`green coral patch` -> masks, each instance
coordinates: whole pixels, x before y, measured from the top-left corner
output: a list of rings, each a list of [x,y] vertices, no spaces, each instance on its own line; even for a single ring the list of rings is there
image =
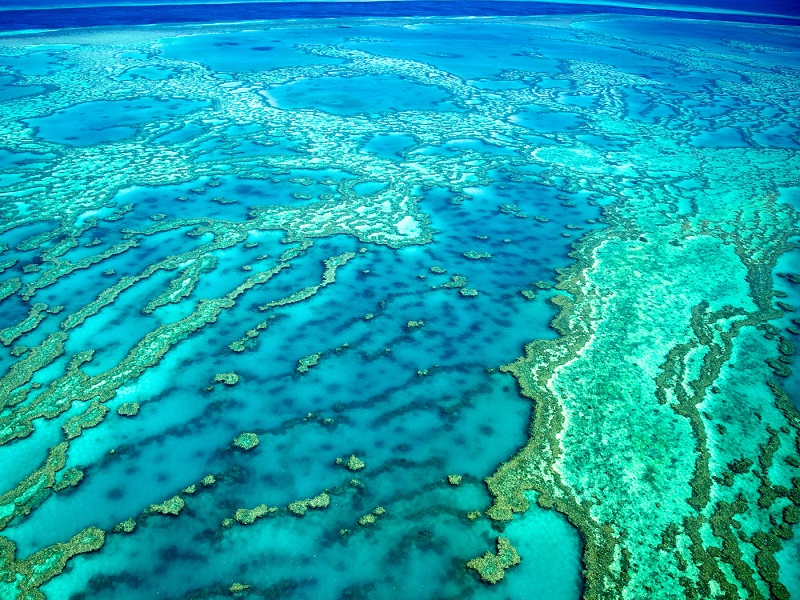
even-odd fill
[[[506,570],[521,563],[521,558],[508,539],[501,536],[497,540],[497,545],[496,554],[488,551],[481,557],[474,558],[467,562],[467,568],[477,571],[482,581],[491,584],[496,584],[504,578]]]

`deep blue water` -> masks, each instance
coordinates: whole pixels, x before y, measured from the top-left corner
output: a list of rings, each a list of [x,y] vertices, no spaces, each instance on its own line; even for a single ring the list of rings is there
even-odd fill
[[[8,9],[0,12],[0,30],[48,29],[78,27],[259,20],[352,17],[469,16],[514,16],[605,13],[705,19],[790,25],[797,25],[798,21],[792,17],[800,17],[800,4],[784,0],[737,2],[708,2],[703,5],[713,10],[709,12],[696,12],[690,9],[697,3],[681,2],[651,2],[652,8],[645,9],[629,7],[500,0],[471,0],[463,3],[438,0],[418,1],[360,2],[246,2],[223,4],[202,3],[175,5],[170,4],[122,5],[122,0],[107,2],[105,6],[65,6],[69,4],[85,4],[76,0],[56,3],[60,8],[40,9],[55,6],[51,0],[33,0],[24,4],[32,8],[17,9],[18,1],[5,0]],[[731,14],[731,10],[787,15],[787,17]],[[686,6],[688,10],[668,10],[656,7],[672,5]]]
[[[649,5],[652,9],[683,7],[693,10],[698,8],[716,10],[722,12],[731,10],[784,15],[800,16],[800,4],[794,0],[741,0],[734,2],[730,0],[651,0],[647,2],[636,2],[632,0],[621,0],[617,3],[640,5]],[[62,7],[113,6],[142,4],[167,6],[178,4],[215,4],[206,0],[148,0],[144,2],[133,0],[4,0],[0,5],[0,9],[7,7],[49,8]],[[497,0],[430,0],[427,4],[469,4],[482,5],[503,3]],[[275,2],[290,4],[310,4],[310,2],[296,2],[292,0],[271,0]],[[264,4],[263,0],[240,0],[239,4]],[[536,0],[520,0],[521,3],[538,4],[547,4]],[[336,0],[327,0],[332,4],[353,4]],[[407,4],[420,3],[413,0],[397,0]]]

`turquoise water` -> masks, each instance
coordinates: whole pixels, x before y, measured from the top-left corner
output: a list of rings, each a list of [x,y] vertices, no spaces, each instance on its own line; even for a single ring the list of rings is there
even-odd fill
[[[78,146],[87,146],[96,144],[123,140],[136,134],[136,125],[152,121],[178,118],[190,112],[208,106],[207,103],[176,100],[162,100],[154,98],[141,98],[134,101],[128,100],[97,101],[77,104],[44,117],[29,120],[28,125],[35,128],[38,136],[48,141]]]
[[[342,116],[349,116],[361,113],[373,114],[396,111],[446,110],[448,95],[444,91],[433,86],[425,86],[409,82],[400,78],[368,75],[363,77],[351,78],[327,78],[316,80],[302,80],[284,85],[270,88],[268,94],[278,108],[292,110],[303,108],[312,108]]]
[[[15,598],[38,588],[48,598],[522,598],[705,597],[715,585],[733,597],[798,597],[795,507],[800,503],[798,383],[792,356],[800,333],[797,206],[799,37],[795,28],[614,16],[566,14],[540,18],[427,18],[256,22],[222,25],[90,29],[3,37],[0,41],[0,474],[0,597]],[[522,561],[502,566],[502,582],[471,560],[497,550],[506,538]],[[244,432],[258,435],[259,445],[247,450],[233,443]],[[241,510],[262,506],[265,514],[249,525]],[[179,514],[159,514],[158,504],[171,499]],[[59,450],[64,460],[42,467]]]
[[[195,61],[201,56],[201,62],[214,72],[259,72],[275,68],[298,67],[313,65],[331,65],[340,64],[341,60],[330,57],[321,57],[310,55],[296,46],[300,44],[316,44],[316,31],[312,29],[275,30],[267,32],[247,27],[244,31],[239,31],[202,35],[186,35],[159,39],[159,46],[166,59]]]

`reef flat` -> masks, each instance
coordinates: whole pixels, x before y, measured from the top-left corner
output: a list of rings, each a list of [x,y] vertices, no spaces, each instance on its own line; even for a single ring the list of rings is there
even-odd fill
[[[0,37],[0,369],[0,596],[32,598],[345,598],[777,598],[800,597],[800,426],[798,380],[792,371],[800,280],[796,250],[800,212],[800,36],[794,28],[599,15],[533,18],[339,20],[180,27],[78,30]]]

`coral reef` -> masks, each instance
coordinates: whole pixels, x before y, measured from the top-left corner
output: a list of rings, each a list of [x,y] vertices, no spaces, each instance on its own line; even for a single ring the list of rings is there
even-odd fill
[[[260,442],[257,434],[250,432],[244,432],[240,434],[233,440],[232,445],[236,448],[246,451],[251,450],[257,446]]]
[[[520,556],[507,538],[500,536],[497,540],[496,554],[488,551],[482,557],[474,558],[467,562],[467,567],[476,571],[479,575],[482,581],[491,584],[496,584],[504,578],[506,570],[517,565],[521,562]]]
[[[233,386],[239,383],[239,375],[233,372],[229,372],[227,373],[220,373],[215,375],[214,380],[215,383],[222,383],[228,386]]]
[[[528,442],[486,481],[494,502],[487,512],[498,529],[535,503],[563,514],[581,534],[586,598],[786,598],[779,565],[780,549],[795,535],[800,517],[800,418],[787,394],[800,326],[793,294],[780,290],[800,279],[779,261],[797,245],[798,214],[785,191],[796,187],[800,163],[795,132],[797,69],[786,49],[732,39],[704,47],[666,39],[652,45],[623,32],[608,34],[593,16],[516,20],[519,26],[547,27],[552,37],[519,41],[531,70],[501,69],[488,93],[481,81],[445,71],[432,53],[423,60],[358,49],[355,41],[297,45],[298,56],[328,63],[219,73],[198,61],[168,59],[156,37],[104,38],[73,32],[61,39],[37,32],[2,38],[2,56],[21,58],[52,51],[52,68],[5,87],[42,89],[0,102],[2,153],[28,156],[2,170],[0,302],[5,315],[0,335],[8,366],[0,377],[0,446],[32,448],[31,466],[22,474],[12,469],[0,500],[0,531],[25,523],[48,501],[55,507],[80,497],[106,467],[137,455],[137,447],[85,449],[117,432],[146,427],[149,413],[132,422],[105,418],[113,404],[120,416],[136,416],[140,401],[158,403],[175,389],[159,379],[159,365],[180,370],[181,352],[216,326],[221,366],[209,366],[202,378],[267,345],[289,310],[311,306],[332,290],[381,277],[375,249],[421,253],[411,279],[445,302],[464,295],[460,310],[469,310],[501,293],[488,282],[515,260],[532,273],[509,289],[508,300],[534,312],[548,300],[558,312],[552,327],[561,337],[530,342],[523,357],[502,368],[533,403]],[[366,117],[275,107],[266,90],[327,77],[345,80],[386,75],[437,89],[459,110],[406,110]],[[40,587],[62,571],[73,556],[101,549],[106,539],[88,510],[62,540],[19,558],[12,539],[0,536],[0,597],[41,598]],[[174,108],[125,129],[129,136],[96,143],[51,139],[37,122],[75,107],[152,97]],[[516,232],[502,241],[474,220],[468,243],[491,251],[437,253],[445,232],[423,211],[436,205],[459,216],[486,204],[490,215],[533,231],[537,240],[571,238],[573,263],[540,265]],[[390,321],[399,337],[363,355],[368,365],[377,354],[403,360],[402,340],[429,338],[438,324],[421,309],[393,321],[387,308],[409,297],[400,288],[385,303],[356,305],[357,327],[373,330]],[[485,581],[496,584],[521,559],[507,538],[499,537],[496,550],[466,563]],[[353,338],[353,349],[340,356],[345,345],[299,359],[299,375],[324,361],[311,377],[290,377],[305,386],[361,350]],[[216,502],[235,478],[209,475],[183,490],[192,503]],[[364,149],[364,141],[383,131],[402,131],[413,144],[390,159]],[[164,80],[119,79],[131,66],[120,57],[126,52],[141,52],[141,62],[173,74]],[[223,188],[232,183],[270,190],[289,177],[294,187],[276,200],[256,201]],[[322,420],[303,406],[292,422],[331,433],[344,428],[351,413]],[[213,378],[231,390],[211,389],[202,400],[222,395],[236,403],[250,383],[231,370]],[[554,192],[547,202],[526,192],[488,198],[501,184],[525,182]],[[329,507],[334,489],[288,505],[291,515]],[[439,373],[409,361],[404,366],[413,385],[435,387]],[[178,516],[187,502],[178,495],[143,511],[142,527],[153,513]],[[261,505],[226,518],[222,526],[250,523],[277,510]],[[259,442],[255,432],[235,437],[232,447],[251,451]],[[336,462],[353,473],[366,467],[356,454]],[[603,208],[597,222],[576,210],[588,202]],[[353,479],[345,493],[367,498],[369,488]],[[385,512],[380,506],[357,521],[372,526]],[[475,521],[483,513],[460,508],[452,514]],[[127,518],[111,531],[132,532],[137,522]],[[568,211],[576,225],[565,225],[551,209]],[[381,472],[381,459],[365,445],[373,470]],[[563,42],[579,50],[560,57],[554,49]],[[794,34],[782,29],[774,38],[790,43]],[[619,56],[636,57],[636,64],[614,65]],[[182,102],[194,103],[189,114],[174,113]],[[134,200],[144,189],[159,201]],[[403,32],[431,24],[410,20]],[[230,593],[243,593],[249,586],[232,584]],[[232,133],[254,123],[252,134]],[[734,38],[739,28],[719,25]],[[265,314],[246,322],[256,307]],[[558,266],[558,283],[546,280]]]
[[[351,472],[355,472],[363,469],[366,467],[366,463],[360,458],[354,454],[345,460],[338,456],[335,460],[335,464],[342,465]]]
[[[130,518],[115,525],[112,531],[116,533],[132,533],[135,529],[137,524],[134,518]]]
[[[317,365],[322,355],[321,353],[316,353],[302,358],[298,361],[298,365],[296,369],[297,372],[302,374],[307,372],[312,367]]]
[[[242,525],[249,525],[255,522],[259,518],[275,513],[278,509],[275,507],[269,507],[263,504],[262,504],[252,509],[239,509],[235,512],[234,519]]]
[[[149,513],[157,513],[165,515],[178,516],[185,507],[186,503],[181,497],[176,495],[160,504],[153,504],[148,508]]]
[[[291,513],[297,516],[304,516],[308,509],[324,509],[329,507],[331,502],[330,495],[324,492],[310,499],[307,499],[294,501],[288,505],[288,508]]]
[[[139,412],[140,408],[140,404],[137,402],[125,402],[120,405],[117,409],[117,413],[121,416],[130,417],[136,416]]]

